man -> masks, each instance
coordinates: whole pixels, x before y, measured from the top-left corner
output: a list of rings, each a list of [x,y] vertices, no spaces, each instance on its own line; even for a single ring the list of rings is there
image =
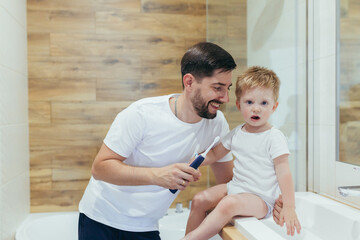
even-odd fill
[[[144,239],[159,239],[158,221],[165,213],[177,195],[172,193],[167,189],[175,189],[184,190],[189,183],[198,180],[201,172],[190,167],[187,162],[196,153],[204,151],[216,136],[223,136],[230,130],[222,112],[218,110],[221,104],[229,102],[228,92],[231,85],[232,72],[236,67],[234,60],[230,54],[215,44],[203,42],[195,45],[188,50],[184,55],[181,62],[182,81],[183,89],[182,93],[142,99],[132,104],[117,115],[94,161],[92,169],[92,176],[79,205],[79,240],[87,239],[96,240],[119,239],[139,240]],[[232,177],[232,156],[229,154],[211,166],[218,183],[228,182]]]

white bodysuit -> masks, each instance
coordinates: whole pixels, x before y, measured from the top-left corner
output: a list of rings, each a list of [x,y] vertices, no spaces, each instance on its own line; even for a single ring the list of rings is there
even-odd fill
[[[235,158],[233,172],[233,179],[227,184],[228,194],[247,193],[251,193],[259,196],[269,205],[273,207],[276,199],[279,195],[280,191],[274,167],[273,159],[274,159],[284,154],[290,154],[287,144],[286,138],[281,131],[273,127],[266,131],[258,133],[249,133],[242,130],[243,124],[234,129],[222,139],[222,143],[225,148],[231,151]]]

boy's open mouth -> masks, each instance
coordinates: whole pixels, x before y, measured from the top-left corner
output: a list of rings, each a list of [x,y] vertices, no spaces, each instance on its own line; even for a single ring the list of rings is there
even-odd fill
[[[255,120],[259,120],[261,118],[258,116],[252,116],[251,119]]]

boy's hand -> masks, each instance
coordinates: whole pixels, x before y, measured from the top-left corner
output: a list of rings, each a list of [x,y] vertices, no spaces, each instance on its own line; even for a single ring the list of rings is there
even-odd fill
[[[284,225],[284,221],[286,223],[287,233],[289,235],[293,236],[295,232],[295,227],[296,229],[298,234],[300,233],[301,227],[295,211],[295,208],[293,207],[284,206],[280,213],[279,220],[280,227]]]

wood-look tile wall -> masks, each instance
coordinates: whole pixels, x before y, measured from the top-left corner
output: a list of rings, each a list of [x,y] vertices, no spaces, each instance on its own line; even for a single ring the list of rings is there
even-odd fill
[[[180,60],[187,48],[198,42],[206,40],[206,0],[68,0],[56,1],[50,0],[27,0],[28,41],[29,97],[31,212],[77,210],[79,201],[89,180],[91,164],[116,114],[134,101],[141,98],[167,94],[181,91]],[[186,206],[196,192],[208,186],[208,177],[203,177],[201,181],[184,190],[175,202],[181,201]],[[225,15],[231,23],[231,17],[238,20],[240,12],[227,12],[232,7],[225,0],[224,5],[209,6],[222,12],[218,15],[222,22]],[[224,38],[231,36],[235,40],[238,33],[246,33],[246,25],[243,21],[244,30],[238,31],[234,29],[228,30]],[[208,168],[201,168],[203,176],[208,176]],[[219,31],[224,31],[223,26],[219,26]],[[239,28],[239,23],[233,24]],[[245,14],[241,19],[246,20]],[[224,46],[231,53],[231,49]]]
[[[360,165],[360,143],[359,139],[360,133],[360,82],[359,78],[360,72],[360,2],[357,0],[341,0],[340,3],[340,55],[340,90],[340,127],[339,131],[340,135],[339,140],[340,145],[339,154],[340,161],[348,163]]]

